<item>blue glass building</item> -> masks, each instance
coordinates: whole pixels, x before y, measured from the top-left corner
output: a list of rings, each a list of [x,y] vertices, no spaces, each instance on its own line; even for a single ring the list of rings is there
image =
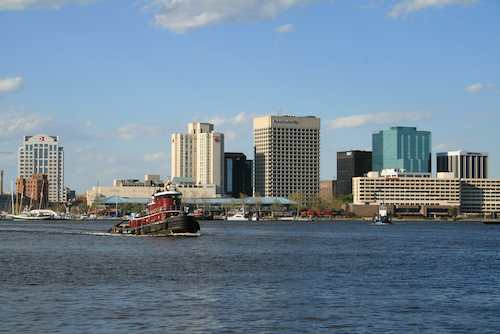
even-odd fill
[[[403,127],[395,126],[388,130],[374,131],[372,134],[372,171],[381,171],[384,169],[404,169],[408,172],[431,172],[431,133],[428,131],[417,131],[417,127]]]

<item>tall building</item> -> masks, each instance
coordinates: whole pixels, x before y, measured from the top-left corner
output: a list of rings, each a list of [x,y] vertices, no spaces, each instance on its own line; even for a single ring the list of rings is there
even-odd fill
[[[385,169],[403,169],[409,172],[431,172],[431,133],[428,131],[417,131],[417,127],[403,127],[395,126],[388,130],[374,131],[372,134],[372,171],[381,171]]]
[[[34,174],[43,174],[48,176],[49,187],[48,198],[50,202],[62,202],[66,201],[64,189],[64,154],[63,147],[59,147],[59,140],[58,136],[49,136],[42,134],[32,136],[24,136],[23,141],[23,146],[18,148],[18,179],[32,179]]]
[[[329,200],[333,197],[330,196],[337,197],[337,180],[322,180],[324,181],[320,181],[320,190],[319,196],[322,201],[325,200]]]
[[[308,194],[319,195],[320,161],[320,119],[313,116],[305,117],[297,117],[289,115],[281,116],[267,116],[254,118],[255,179],[254,184],[256,193],[264,197],[288,197],[298,191]]]
[[[214,184],[217,188],[217,193],[221,193],[224,188],[224,134],[215,132],[213,124],[205,123],[190,123],[188,126],[188,134],[172,134],[172,146],[171,175],[172,179],[175,177],[190,177],[194,179],[196,184]]]
[[[372,170],[372,152],[355,150],[356,151],[337,152],[337,195],[347,195],[352,194],[352,177],[361,177]]]
[[[455,178],[488,178],[488,153],[482,152],[481,153],[475,152],[470,152],[462,150],[438,153],[437,154],[437,172],[452,172]]]
[[[253,170],[253,160],[247,160],[245,155],[242,153],[225,152],[225,186],[224,193],[232,197],[239,198],[241,193],[251,197],[253,194],[253,176],[252,178]]]

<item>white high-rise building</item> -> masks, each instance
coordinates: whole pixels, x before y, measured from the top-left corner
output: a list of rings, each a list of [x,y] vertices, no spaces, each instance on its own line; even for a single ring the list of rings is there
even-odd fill
[[[472,152],[461,150],[455,151],[437,153],[437,172],[452,172],[455,178],[488,178],[488,153],[482,152]]]
[[[18,148],[18,178],[32,178],[32,174],[44,174],[48,176],[49,186],[49,202],[61,202],[66,201],[64,189],[64,153],[63,148],[59,146],[59,140],[58,136],[48,136],[43,134],[39,134],[34,136],[24,136],[23,141],[23,146]]]
[[[320,119],[313,116],[305,117],[297,117],[290,115],[268,116],[254,118],[255,180],[255,190],[260,196],[269,197],[287,197],[299,191],[305,194],[319,195],[320,173]]]
[[[188,126],[188,134],[177,133],[172,135],[171,177],[193,178],[196,184],[212,184],[216,186],[219,194],[224,188],[224,134],[213,131],[215,125],[207,123],[190,123]]]

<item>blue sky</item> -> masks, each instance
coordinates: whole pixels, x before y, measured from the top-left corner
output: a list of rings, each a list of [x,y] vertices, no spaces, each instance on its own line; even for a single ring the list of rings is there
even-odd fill
[[[347,0],[325,1],[301,0],[134,0],[0,0],[0,151],[10,151],[15,154],[0,154],[0,169],[4,170],[5,185],[17,177],[17,153],[24,135],[44,134],[58,136],[65,153],[65,185],[80,194],[96,185],[111,186],[114,179],[143,179],[146,174],[170,176],[171,133],[187,133],[187,124],[193,122],[210,122],[226,136],[225,151],[242,152],[253,160],[253,117],[282,113],[321,118],[321,180],[336,178],[336,151],[371,150],[371,131],[388,129],[392,126],[412,126],[432,133],[433,165],[437,151],[462,150],[488,152],[490,156],[490,178],[500,178],[500,4],[497,0]]]

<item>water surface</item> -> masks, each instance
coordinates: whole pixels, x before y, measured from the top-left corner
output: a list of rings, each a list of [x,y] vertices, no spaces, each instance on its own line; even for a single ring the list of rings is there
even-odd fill
[[[499,247],[500,225],[485,226],[479,222],[425,222],[397,223],[391,226],[372,226],[366,222],[247,222],[201,221],[200,237],[145,237],[110,235],[105,232],[115,223],[108,221],[59,221],[25,222],[0,221],[0,332],[95,333],[163,332],[264,333],[500,333],[500,264]]]

